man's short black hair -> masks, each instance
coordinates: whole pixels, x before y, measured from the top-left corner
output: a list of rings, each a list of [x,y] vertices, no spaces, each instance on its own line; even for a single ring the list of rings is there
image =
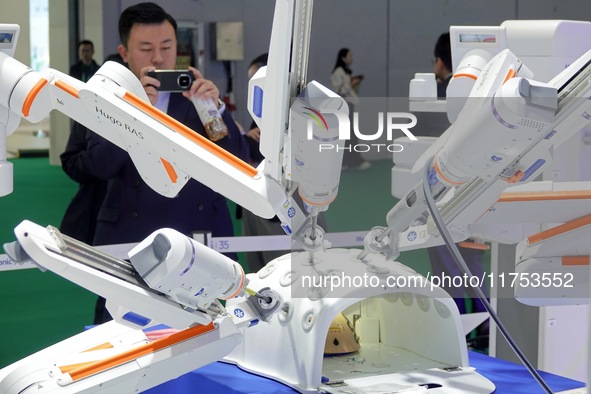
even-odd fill
[[[262,67],[267,65],[268,61],[268,53],[265,53],[258,56],[250,63],[249,68],[253,66]]]
[[[126,8],[122,13],[119,19],[119,33],[121,42],[126,48],[128,43],[130,32],[134,24],[160,24],[166,21],[170,22],[173,27],[176,35],[177,29],[177,24],[174,18],[170,14],[166,13],[162,7],[152,2],[143,2]]]
[[[451,46],[450,36],[449,31],[440,35],[436,43],[434,50],[434,54],[435,58],[441,58],[447,68],[451,71],[452,69]]]
[[[80,48],[80,46],[85,45],[90,45],[93,50],[94,50],[94,46],[92,41],[85,39],[86,40],[81,40],[78,44],[77,48]]]

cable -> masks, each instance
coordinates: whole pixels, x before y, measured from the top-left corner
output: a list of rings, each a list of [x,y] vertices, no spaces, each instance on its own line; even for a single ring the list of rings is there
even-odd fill
[[[423,189],[429,211],[447,247],[455,262],[465,276],[471,277],[473,276],[447,229],[440,215],[430,190],[429,179],[429,166],[426,166],[427,173],[423,178]],[[482,302],[490,316],[496,324],[499,330],[507,341],[509,345],[533,377],[546,393],[550,394],[554,393],[527,359],[513,339],[490,304],[482,290],[479,286],[471,286]],[[432,159],[426,162],[431,163]]]
[[[245,293],[250,294],[248,295],[253,296],[262,300],[268,304],[270,304],[271,303],[273,299],[272,298],[268,296],[264,296],[257,292],[249,288],[245,288]]]

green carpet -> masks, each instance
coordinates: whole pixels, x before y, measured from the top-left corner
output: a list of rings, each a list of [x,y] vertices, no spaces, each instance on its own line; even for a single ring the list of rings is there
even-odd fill
[[[372,161],[372,166],[365,171],[346,170],[342,172],[338,196],[327,212],[327,224],[330,232],[355,231],[366,231],[375,226],[386,226],[386,216],[390,209],[399,201],[391,195],[391,170],[394,163],[390,160]],[[430,268],[428,256],[425,250],[402,252],[398,260],[425,275]]]
[[[25,356],[81,331],[84,326],[92,323],[95,295],[51,273],[30,269],[17,271],[0,272],[0,295],[2,302],[0,324],[3,330],[4,338],[0,345],[0,368]],[[28,219],[42,225],[59,226],[64,210],[77,189],[77,184],[70,180],[59,167],[49,165],[47,158],[14,159],[14,193],[0,200],[0,210],[2,219],[0,223],[0,244],[14,240],[13,228],[23,220]],[[385,226],[385,217],[396,201],[390,194],[390,171],[393,164],[390,160],[372,162],[372,167],[366,171],[343,171],[338,196],[327,212],[327,224],[330,232],[367,230],[376,225]],[[404,252],[399,260],[424,274],[428,268],[428,259],[424,251]],[[230,211],[234,213],[234,204],[230,203]],[[235,223],[235,229],[240,230],[240,223]]]
[[[0,368],[58,341],[80,332],[84,326],[92,322],[94,304],[96,296],[82,288],[50,272],[44,272],[34,269],[0,272],[0,299],[2,299],[0,321],[4,336],[0,346]],[[65,208],[77,190],[77,184],[69,179],[60,167],[50,165],[47,158],[12,159],[14,166],[14,193],[0,199],[0,244],[14,241],[13,228],[26,218],[41,225],[52,225],[59,226]]]

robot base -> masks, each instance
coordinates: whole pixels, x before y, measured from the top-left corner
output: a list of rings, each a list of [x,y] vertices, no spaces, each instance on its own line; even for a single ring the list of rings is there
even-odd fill
[[[302,392],[344,392],[353,393],[371,391],[415,393],[427,392],[427,388],[441,387],[447,393],[490,393],[494,391],[494,385],[469,367],[466,344],[457,307],[448,294],[439,288],[432,289],[426,279],[411,269],[397,262],[387,262],[382,255],[371,255],[366,263],[357,260],[358,250],[332,249],[318,255],[310,262],[308,253],[302,252],[285,255],[272,261],[256,274],[248,274],[252,288],[270,287],[280,292],[286,304],[283,310],[274,315],[268,324],[262,323],[248,329],[241,343],[223,360],[237,365],[242,369],[280,381]],[[324,357],[325,342],[332,321],[341,311],[354,325],[362,347],[357,353]],[[227,309],[231,312],[238,299],[228,302]],[[364,278],[366,286],[357,286]]]

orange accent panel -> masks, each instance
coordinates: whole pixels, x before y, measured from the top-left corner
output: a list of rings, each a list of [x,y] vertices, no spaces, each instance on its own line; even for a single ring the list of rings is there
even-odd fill
[[[566,223],[530,236],[528,239],[528,244],[532,245],[531,244],[539,242],[549,238],[554,237],[575,229],[591,224],[591,215],[586,216],[582,217]]]
[[[439,167],[438,162],[438,158],[436,157],[434,161],[434,169],[437,174],[444,180],[449,183],[453,185],[461,185],[465,182],[455,182],[450,180],[446,177],[444,176]]]
[[[152,106],[130,92],[126,92],[123,98],[129,103],[137,107],[159,121],[200,146],[232,166],[249,176],[254,177],[258,172],[255,168],[233,155],[214,143],[165,113]]]
[[[213,322],[205,326],[201,325],[195,326],[143,345],[106,359],[90,363],[70,371],[70,376],[73,381],[79,380],[92,375],[123,364],[141,357],[158,351],[184,341],[202,335],[215,329]]]
[[[77,99],[79,98],[79,90],[74,87],[66,82],[62,80],[57,80],[54,84],[54,85],[72,96]]]
[[[176,183],[178,179],[178,176],[174,168],[171,163],[166,160],[162,158],[160,158],[161,161],[172,183]]]
[[[243,270],[241,266],[240,266],[242,273],[241,283],[237,291],[232,295],[226,298],[222,298],[222,299],[227,300],[231,299],[237,296],[242,290],[244,285],[245,279],[245,275]]]
[[[70,372],[74,370],[85,366],[95,362],[96,361],[90,361],[88,362],[80,363],[63,366],[58,367],[62,374],[64,374]]]
[[[89,352],[97,350],[109,349],[114,347],[110,342],[106,342],[104,343],[96,346],[85,350],[81,352]]]
[[[472,74],[464,73],[457,73],[459,74],[454,74],[453,76],[454,80],[456,78],[467,78],[475,80],[477,80],[477,76]]]
[[[517,72],[513,69],[509,69],[509,71],[507,73],[503,82],[503,84],[509,80],[510,79],[514,77],[515,77],[516,73]]]
[[[469,249],[480,250],[489,250],[490,246],[487,244],[472,242],[467,242],[463,241],[465,242],[459,242],[457,245],[463,248]]]
[[[589,256],[563,256],[562,259],[562,265],[565,266],[582,266],[589,265],[590,261]]]
[[[525,173],[519,170],[516,172],[509,178],[507,180],[508,183],[518,183],[525,175]]]
[[[24,117],[29,117],[30,109],[35,99],[40,92],[49,82],[45,79],[40,79],[33,87],[29,92],[26,97],[23,103],[22,109],[22,113]]]
[[[497,202],[526,202],[537,201],[560,200],[583,199],[591,199],[591,190],[582,190],[580,191],[560,191],[538,192],[510,192],[502,193]]]
[[[332,203],[336,198],[336,196],[333,197],[333,199],[325,203],[320,204],[310,201],[305,198],[300,194],[300,196],[304,202],[305,201],[307,204],[315,206],[323,206]]]

